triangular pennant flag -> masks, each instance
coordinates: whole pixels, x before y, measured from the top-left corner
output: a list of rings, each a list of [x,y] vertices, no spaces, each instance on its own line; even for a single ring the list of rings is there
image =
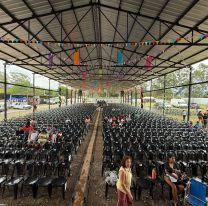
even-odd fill
[[[148,55],[145,60],[145,65],[144,65],[147,70],[150,70],[152,67],[152,62],[154,58],[152,55]]]
[[[48,61],[49,67],[52,67],[53,65],[53,60],[54,56],[51,52],[48,56]]]
[[[123,55],[122,51],[118,50],[117,55],[117,64],[119,65],[123,65]]]
[[[80,54],[77,50],[75,53],[74,51],[74,65],[79,65],[80,63]]]
[[[86,80],[87,78],[87,71],[86,70],[82,72],[82,80]]]
[[[103,73],[103,69],[101,67],[98,71],[99,78],[100,77],[102,77]]]

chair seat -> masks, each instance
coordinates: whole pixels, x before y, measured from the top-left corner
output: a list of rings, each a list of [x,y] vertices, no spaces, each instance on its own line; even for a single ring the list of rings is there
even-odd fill
[[[55,186],[64,186],[62,185],[66,184],[67,180],[65,177],[57,177],[59,178],[55,178],[52,182],[52,185]]]
[[[37,181],[37,184],[40,186],[47,186],[51,184],[53,179],[50,177],[43,177],[41,178]]]
[[[156,162],[160,165],[160,166],[164,164],[164,162],[159,160],[159,161]]]
[[[16,177],[12,178],[4,183],[6,184],[4,185],[8,186],[12,186],[20,183],[23,179],[23,177]]]
[[[6,176],[2,176],[1,178],[0,176],[0,184],[2,184],[5,180],[6,182],[7,177],[6,179]]]
[[[28,177],[24,182],[23,184],[26,185],[33,185],[33,184],[37,183],[37,182],[39,179],[39,177]]]

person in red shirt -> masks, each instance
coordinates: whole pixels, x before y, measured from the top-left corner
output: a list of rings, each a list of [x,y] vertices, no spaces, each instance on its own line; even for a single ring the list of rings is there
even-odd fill
[[[29,119],[26,124],[27,125],[25,125],[21,128],[24,132],[24,136],[27,140],[29,133],[33,131],[33,127],[31,125]]]

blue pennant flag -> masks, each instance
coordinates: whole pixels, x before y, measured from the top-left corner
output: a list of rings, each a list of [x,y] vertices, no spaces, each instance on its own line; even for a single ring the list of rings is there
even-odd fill
[[[118,49],[117,58],[117,64],[119,65],[123,65],[123,53],[119,50]]]

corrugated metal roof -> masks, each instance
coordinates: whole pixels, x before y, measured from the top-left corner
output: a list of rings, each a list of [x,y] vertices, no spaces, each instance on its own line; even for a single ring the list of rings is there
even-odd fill
[[[48,41],[88,42],[130,42],[151,41],[160,39],[164,40],[181,37],[187,37],[191,35],[193,30],[194,36],[202,34],[208,33],[208,0],[159,0],[155,1],[149,0],[113,0],[109,1],[105,0],[34,0],[5,0],[0,2],[0,36],[5,38],[12,39],[19,38],[24,39]],[[69,66],[66,62],[66,58],[73,62],[73,53],[75,49],[72,45],[61,48],[55,44],[46,45],[30,44],[26,45],[22,44],[7,44],[0,43],[0,58],[9,62],[13,62],[16,59],[14,63],[30,70],[66,84],[72,85],[78,88],[82,83],[82,71],[85,69],[92,74],[91,81],[87,81],[87,88],[91,88],[93,79],[99,80],[100,84],[104,84],[107,81],[111,81],[111,85],[120,89],[133,86],[142,82],[178,69],[184,67],[184,63],[190,65],[208,57],[207,46],[181,45],[174,46],[166,45],[142,46],[144,47],[115,45],[109,48],[106,44],[88,47],[80,46],[81,62],[92,66]],[[147,71],[144,67],[145,59],[148,54],[155,56],[154,65],[152,71]],[[129,65],[121,67],[116,67],[117,53],[118,49],[122,49],[124,56],[124,60]],[[55,53],[54,62],[52,69],[48,67],[47,58],[50,52]],[[208,44],[208,39],[200,41],[196,38],[194,42],[199,42]],[[122,80],[115,77],[119,75],[125,74]],[[103,75],[99,75],[99,69],[103,67],[102,71]],[[170,47],[165,53],[161,52]],[[184,39],[181,43],[188,43]],[[106,65],[111,65],[114,67],[106,67]]]

